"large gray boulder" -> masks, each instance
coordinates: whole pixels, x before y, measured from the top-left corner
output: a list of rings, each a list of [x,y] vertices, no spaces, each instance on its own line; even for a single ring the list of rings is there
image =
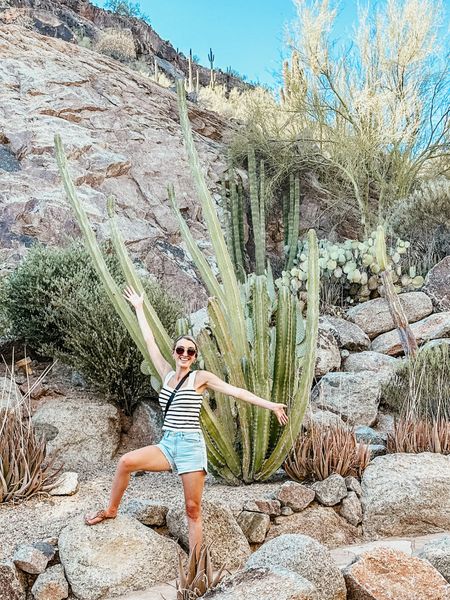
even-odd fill
[[[175,578],[177,573],[177,543],[160,535],[132,518],[119,515],[116,519],[105,521],[94,527],[86,526],[81,517],[76,517],[61,532],[59,539],[59,548],[60,558],[74,595],[81,600],[97,600],[148,588],[160,583],[164,583]]]
[[[162,437],[163,414],[160,408],[155,401],[147,400],[138,403],[134,411],[131,426],[125,435],[128,439],[128,445],[137,448],[157,443]]]
[[[311,394],[312,409],[319,409],[337,414],[350,425],[372,425],[376,423],[380,398],[381,385],[385,380],[385,375],[370,372],[353,373],[349,372],[327,373],[314,387]]]
[[[339,348],[348,350],[354,352],[368,350],[370,346],[370,340],[366,333],[357,325],[345,319],[331,316],[322,316],[319,321],[319,328],[324,329],[331,332],[336,340]]]
[[[447,256],[431,269],[426,276],[425,283],[423,290],[431,299],[434,306],[441,311],[450,311],[450,256]]]
[[[201,597],[205,600],[247,600],[251,599],[258,600],[318,600],[319,598],[316,587],[309,581],[292,571],[273,566],[252,568],[236,573],[233,577],[227,579],[214,590]]]
[[[363,474],[362,483],[363,527],[365,537],[371,538],[428,534],[450,529],[450,456],[431,453],[419,454],[392,454],[376,458],[369,465]]]
[[[120,439],[120,415],[118,409],[111,404],[86,398],[81,402],[79,398],[61,397],[46,403],[38,408],[32,419],[35,429],[46,437],[48,452],[60,451],[66,469],[75,469],[86,464],[95,464],[102,463],[113,456],[118,446]]]
[[[250,547],[246,537],[228,506],[203,500],[202,505],[203,530],[206,543],[212,542],[211,555],[213,563],[217,569],[224,564],[230,569],[237,569],[243,564],[250,554]],[[184,548],[188,549],[188,529],[185,508],[183,504],[179,504],[169,509],[166,518],[167,527],[174,538],[178,539]]]
[[[343,577],[328,550],[317,541],[305,535],[287,534],[267,542],[250,557],[245,568],[274,567],[287,569],[303,577],[315,585],[318,593],[318,600],[346,600],[346,587]]]
[[[377,298],[357,305],[349,309],[347,313],[347,318],[351,321],[359,326],[370,338],[374,338],[382,333],[392,330],[395,326],[390,312],[388,304],[385,298]],[[409,323],[417,321],[431,314],[433,310],[432,302],[428,296],[422,292],[411,292],[407,293],[399,294],[399,299]]]
[[[450,312],[442,312],[431,315],[426,318],[411,325],[411,329],[419,345],[434,339],[450,337]],[[403,349],[399,335],[397,330],[393,330],[379,336],[372,341],[372,350],[393,356],[397,356],[403,353]]]
[[[372,351],[364,351],[362,352],[352,353],[342,361],[342,371],[355,372],[362,372],[373,371],[378,373],[381,371],[387,371],[388,375],[394,371],[396,367],[401,361],[391,356]]]
[[[417,557],[426,560],[431,563],[436,570],[450,583],[450,535],[446,535],[441,538],[430,542],[424,545],[420,551],[416,553]]]

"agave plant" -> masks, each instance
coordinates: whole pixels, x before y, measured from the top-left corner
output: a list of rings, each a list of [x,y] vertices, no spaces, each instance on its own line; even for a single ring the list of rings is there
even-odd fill
[[[299,431],[307,405],[314,372],[319,310],[319,285],[317,243],[314,231],[309,232],[308,312],[305,326],[297,298],[282,281],[276,289],[270,273],[250,276],[242,285],[238,282],[213,201],[201,170],[190,127],[183,83],[177,84],[181,123],[190,165],[215,253],[220,275],[220,283],[195,241],[176,204],[173,188],[169,188],[169,196],[179,223],[182,236],[210,295],[208,306],[210,330],[202,330],[198,340],[204,366],[237,387],[243,387],[262,397],[289,404],[289,425],[282,431],[270,412],[235,399],[217,394],[215,398],[205,398],[200,416],[207,446],[210,468],[230,484],[267,479],[282,463]],[[107,270],[86,215],[78,199],[68,172],[61,141],[58,135],[55,139],[57,159],[68,198],[74,210],[96,268],[107,289],[110,299],[142,353],[151,373],[154,387],[160,383],[133,315]],[[140,293],[143,289],[117,228],[110,203],[112,239],[127,282]],[[145,299],[146,315],[160,349],[167,360],[172,363],[170,340],[149,302]]]
[[[176,584],[177,594],[177,600],[195,600],[217,586],[223,578],[225,574],[225,565],[222,566],[216,574],[214,574],[211,556],[211,544],[201,546],[198,553],[196,547],[191,551],[186,571],[184,567],[181,552],[178,553],[179,564],[178,573],[179,573]]]

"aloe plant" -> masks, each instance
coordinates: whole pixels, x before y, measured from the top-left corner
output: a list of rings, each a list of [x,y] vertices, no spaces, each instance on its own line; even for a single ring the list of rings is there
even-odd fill
[[[173,188],[169,188],[169,194],[184,240],[210,294],[208,309],[211,333],[203,329],[198,339],[201,355],[206,368],[235,385],[277,402],[284,402],[288,405],[289,423],[283,430],[271,412],[230,397],[217,394],[213,401],[205,398],[200,416],[212,470],[230,484],[267,479],[283,462],[299,432],[308,401],[314,370],[319,310],[319,276],[317,240],[314,231],[309,231],[308,288],[308,311],[305,328],[297,297],[289,289],[289,279],[274,283],[270,269],[260,275],[250,275],[242,285],[238,281],[215,208],[201,170],[189,122],[183,82],[177,82],[177,88],[180,110],[180,119],[191,169],[217,260],[221,283],[215,276],[192,236],[177,206]],[[85,213],[78,199],[68,173],[60,139],[56,138],[57,158],[67,194],[76,214],[91,255],[115,307],[151,369],[151,361],[133,316],[112,279],[108,274]],[[127,254],[114,220],[112,202],[110,209],[113,243],[119,256],[126,280],[140,291],[142,287]],[[171,363],[170,340],[146,299],[145,306],[147,318],[164,355]]]

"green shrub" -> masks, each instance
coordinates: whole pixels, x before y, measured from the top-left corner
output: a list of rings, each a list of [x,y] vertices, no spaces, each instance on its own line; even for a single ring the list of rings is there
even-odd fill
[[[123,62],[133,61],[136,57],[136,53],[133,35],[130,30],[107,28],[101,32],[100,38],[98,40],[95,45],[95,50],[101,53]]]
[[[138,400],[149,393],[149,378],[140,371],[142,358],[121,321],[114,310],[98,278],[87,252],[78,243],[64,249],[35,246],[9,279],[7,305],[15,336],[23,338],[34,348],[43,353],[59,358],[76,369],[107,398],[114,401],[129,414]],[[174,336],[176,320],[181,316],[181,305],[166,293],[157,283],[147,280],[145,286],[148,295],[160,318],[170,335]],[[117,259],[108,247],[104,252],[110,272],[120,286],[124,284]]]
[[[450,366],[450,345],[442,344],[420,350],[415,358],[409,358],[398,368],[389,382],[382,387],[382,402],[399,415],[421,419],[437,420],[441,419],[450,420],[450,384],[449,380]]]
[[[6,291],[7,284],[7,280],[6,276],[0,276],[0,338],[5,338],[9,336],[11,325],[7,312],[6,305],[7,292]]]

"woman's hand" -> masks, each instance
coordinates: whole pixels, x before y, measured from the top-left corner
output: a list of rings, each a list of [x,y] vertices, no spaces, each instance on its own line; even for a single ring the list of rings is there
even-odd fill
[[[274,403],[272,409],[277,418],[278,421],[280,425],[286,425],[288,421],[288,417],[285,411],[287,405],[279,403]]]
[[[143,293],[139,296],[136,291],[130,286],[129,286],[124,289],[123,295],[126,300],[136,309],[141,308],[143,305]]]

